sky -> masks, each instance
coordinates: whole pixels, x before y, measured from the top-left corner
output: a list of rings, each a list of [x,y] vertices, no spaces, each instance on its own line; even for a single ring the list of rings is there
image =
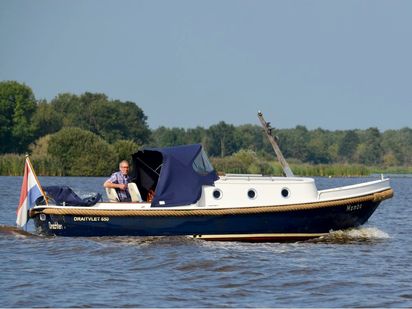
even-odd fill
[[[376,127],[382,131],[412,126],[412,1],[348,0],[306,1],[246,0],[141,0],[126,1],[84,0],[65,1],[61,0],[0,0],[0,80],[15,80],[31,87],[36,98],[50,101],[60,93],[70,92],[79,95],[87,91],[106,94],[110,99],[135,102],[145,113],[149,127],[155,129],[161,126],[189,128],[201,126],[206,128],[221,121],[238,126],[244,124],[260,124],[256,114],[259,109],[275,128],[292,128],[301,124],[310,129],[343,130]]]

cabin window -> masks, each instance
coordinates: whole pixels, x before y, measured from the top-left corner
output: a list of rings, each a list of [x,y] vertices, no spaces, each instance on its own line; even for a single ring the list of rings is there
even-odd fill
[[[248,197],[251,199],[255,199],[257,195],[256,190],[254,189],[249,189],[247,193]]]
[[[281,194],[284,198],[288,198],[290,194],[290,192],[288,188],[284,188],[281,190]]]
[[[205,175],[213,171],[214,170],[213,167],[209,161],[205,152],[202,150],[196,157],[192,165],[194,170],[199,174],[201,175]]]
[[[220,199],[222,196],[222,191],[218,189],[215,189],[213,192],[213,197],[216,199]]]

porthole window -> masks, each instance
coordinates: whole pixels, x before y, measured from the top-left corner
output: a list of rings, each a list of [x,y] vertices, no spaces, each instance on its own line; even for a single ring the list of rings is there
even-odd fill
[[[281,194],[284,198],[288,198],[290,194],[290,192],[288,188],[284,188],[281,190]]]
[[[218,189],[215,189],[213,192],[213,197],[216,199],[220,199],[222,196],[222,191]]]
[[[247,193],[248,197],[251,199],[255,199],[257,195],[256,191],[254,190],[256,189],[249,189]]]

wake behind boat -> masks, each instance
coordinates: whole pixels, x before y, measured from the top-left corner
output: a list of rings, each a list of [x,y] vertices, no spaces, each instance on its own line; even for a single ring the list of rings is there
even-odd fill
[[[79,197],[67,187],[44,187],[46,199],[40,198],[28,214],[33,219],[37,230],[41,234],[63,236],[121,236],[125,235],[146,236],[168,236],[187,235],[210,240],[240,240],[257,241],[306,239],[321,236],[332,231],[360,226],[366,222],[381,202],[394,196],[389,180],[383,178],[373,181],[325,190],[318,190],[314,179],[294,176],[271,134],[270,127],[259,114],[262,123],[280,161],[287,177],[228,174],[219,176],[211,165],[201,144],[161,148],[149,148],[139,151],[132,156],[133,172],[129,189],[132,202],[118,202],[115,191],[107,190],[109,202],[99,201],[98,195],[83,199]],[[150,191],[155,190],[154,198],[150,200]]]

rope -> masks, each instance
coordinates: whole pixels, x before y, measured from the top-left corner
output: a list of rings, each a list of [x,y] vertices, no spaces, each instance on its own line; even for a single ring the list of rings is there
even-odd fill
[[[177,217],[184,216],[210,216],[233,215],[241,215],[265,213],[295,211],[332,207],[336,207],[366,202],[378,202],[393,197],[393,189],[387,189],[387,190],[360,197],[323,202],[277,206],[246,207],[242,208],[218,209],[189,209],[162,209],[130,210],[107,210],[84,208],[46,208],[41,210],[33,208],[30,212],[30,218],[42,213],[48,215],[67,215],[90,216],[137,216],[152,217],[173,216]]]

